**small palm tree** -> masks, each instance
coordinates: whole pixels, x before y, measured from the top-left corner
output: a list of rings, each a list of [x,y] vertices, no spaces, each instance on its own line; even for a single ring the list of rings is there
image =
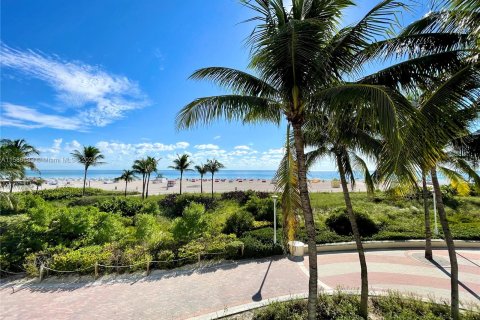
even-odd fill
[[[157,172],[157,166],[160,159],[161,158],[157,159],[153,157],[147,156],[146,160],[147,166],[146,189],[145,196],[147,199],[149,191],[149,186],[150,178],[151,174]]]
[[[134,170],[123,170],[123,171],[122,175],[114,179],[116,181],[125,181],[125,198],[127,195],[127,190],[128,182],[131,182],[136,178]]]
[[[82,196],[84,196],[86,187],[86,181],[88,168],[91,166],[95,166],[100,165],[105,163],[99,160],[104,159],[104,156],[99,149],[93,146],[84,146],[82,151],[74,150],[71,154],[76,161],[84,165],[84,178],[83,185]]]
[[[177,159],[174,160],[174,165],[168,167],[175,170],[180,171],[180,194],[182,194],[182,185],[183,175],[184,171],[191,171],[190,166],[194,163],[191,161],[189,161],[189,156],[188,154],[185,154],[181,155],[177,155]]]
[[[212,177],[211,188],[211,193],[213,199],[214,193],[214,174],[224,167],[224,165],[215,159],[211,160],[208,160],[206,165],[207,171],[211,173]]]
[[[2,159],[0,167],[0,176],[4,177],[10,181],[10,193],[13,193],[14,179],[22,179],[26,176],[25,170],[26,168],[38,171],[34,163],[27,157],[35,154],[39,154],[38,150],[29,144],[23,139],[17,140],[3,139],[0,141],[1,147],[1,159]]]
[[[41,187],[45,182],[45,180],[41,178],[35,178],[31,180],[31,183],[36,186],[36,191],[38,194],[39,187]]]
[[[207,167],[206,165],[202,164],[200,165],[196,165],[195,168],[200,175],[201,179],[201,193],[203,193],[203,176],[208,172]]]
[[[147,182],[147,176],[149,168],[149,164],[147,160],[145,159],[139,159],[134,161],[134,163],[132,167],[133,171],[142,175],[142,199],[146,198],[145,197],[145,193]]]

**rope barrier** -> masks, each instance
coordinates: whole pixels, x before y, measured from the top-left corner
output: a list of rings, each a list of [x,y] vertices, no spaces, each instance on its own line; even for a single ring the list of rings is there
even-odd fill
[[[87,267],[84,268],[71,271],[67,270],[58,270],[50,268],[46,266],[43,266],[44,269],[47,270],[60,273],[72,273],[84,271],[94,267],[94,265]]]
[[[147,275],[150,271],[150,265],[157,263],[157,264],[164,263],[172,263],[179,262],[187,260],[197,260],[200,264],[202,256],[215,255],[221,255],[227,252],[202,252],[188,257],[170,260],[160,260],[144,261],[128,265],[108,265],[100,264],[97,262],[93,265],[81,269],[73,270],[59,270],[47,267],[43,262],[40,267],[40,279],[44,278],[43,277],[44,270],[60,273],[76,273],[88,270],[93,268],[95,271],[95,277],[99,276],[98,275],[98,267],[107,268],[113,268],[117,269],[122,268],[130,268],[141,265],[146,265]],[[0,269],[0,272],[3,272],[13,274],[24,274],[25,272],[20,273],[16,273],[7,271]]]
[[[27,272],[14,272],[8,271],[1,269],[0,268],[0,272],[2,272],[10,274],[15,274],[13,275],[18,274],[24,274]]]

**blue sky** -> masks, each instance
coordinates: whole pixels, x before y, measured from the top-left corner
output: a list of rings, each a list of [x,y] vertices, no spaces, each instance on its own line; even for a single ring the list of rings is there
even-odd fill
[[[14,139],[23,138],[40,149],[43,157],[68,158],[71,151],[83,145],[97,145],[105,154],[107,163],[101,169],[121,169],[129,167],[134,159],[147,155],[161,157],[160,168],[166,168],[177,153],[189,152],[197,163],[214,157],[225,163],[228,169],[275,169],[281,157],[285,128],[268,125],[244,126],[240,124],[219,122],[211,126],[178,132],[174,128],[174,116],[183,105],[198,97],[221,93],[219,89],[207,83],[188,80],[188,76],[196,69],[209,66],[226,66],[245,70],[248,60],[248,50],[243,41],[252,30],[253,24],[241,23],[253,15],[236,0],[185,1],[133,0],[72,1],[56,0],[1,0],[1,137]],[[344,23],[348,24],[357,20],[376,2],[368,1],[356,1],[361,5],[347,10]],[[39,163],[39,169],[79,169],[80,165]],[[327,160],[316,165],[316,170],[334,170],[334,164]]]

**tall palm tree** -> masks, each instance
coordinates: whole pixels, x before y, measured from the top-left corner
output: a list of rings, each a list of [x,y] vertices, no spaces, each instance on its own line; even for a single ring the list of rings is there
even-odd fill
[[[210,172],[212,177],[211,188],[211,194],[213,200],[214,194],[214,174],[220,170],[220,169],[225,168],[225,166],[217,160],[215,159],[211,160],[208,160],[206,165],[205,166],[208,172]]]
[[[127,190],[128,182],[132,182],[136,178],[134,170],[123,170],[122,175],[116,178],[115,177],[115,181],[125,181],[125,191],[124,193],[126,198],[127,194]]]
[[[191,78],[210,80],[230,90],[231,94],[199,98],[185,106],[177,116],[177,128],[189,128],[199,124],[208,124],[217,119],[239,120],[245,123],[271,122],[279,124],[283,116],[292,127],[296,154],[298,182],[302,207],[308,239],[310,272],[308,310],[309,319],[314,319],[316,314],[317,280],[316,232],[308,192],[302,127],[306,118],[325,106],[339,111],[345,103],[360,101],[357,112],[370,114],[387,140],[400,151],[399,123],[401,118],[412,112],[411,107],[396,90],[385,86],[385,82],[407,86],[423,81],[433,69],[449,67],[449,61],[437,51],[423,57],[405,61],[380,71],[355,83],[345,81],[356,77],[366,62],[382,56],[386,52],[399,58],[404,57],[436,39],[436,48],[446,47],[460,41],[455,37],[446,38],[435,34],[418,38],[408,35],[401,38],[383,40],[388,29],[393,25],[397,28],[395,16],[404,5],[397,1],[383,0],[355,25],[339,28],[343,10],[354,3],[346,0],[327,1],[319,0],[293,0],[291,8],[285,8],[281,0],[264,1],[256,0],[243,3],[258,14],[250,20],[259,22],[247,42],[252,47],[249,67],[256,72],[258,77],[239,70],[221,67],[203,68],[192,74]]]
[[[478,118],[478,109],[477,104],[480,97],[480,71],[478,62],[466,60],[455,70],[444,74],[441,80],[433,81],[424,90],[418,101],[418,108],[420,112],[428,121],[427,125],[415,123],[407,124],[404,132],[406,141],[409,141],[410,146],[404,148],[402,155],[402,161],[394,164],[388,160],[389,156],[383,156],[384,160],[380,162],[379,173],[388,172],[393,175],[400,168],[414,184],[416,168],[425,175],[426,171],[430,173],[436,200],[437,210],[449,253],[451,277],[451,317],[459,320],[458,266],[455,247],[447,219],[437,175],[437,168],[441,169],[445,174],[458,183],[460,175],[447,168],[439,166],[442,162],[446,162],[462,170],[475,178],[476,173],[462,161],[454,160],[453,153],[445,151],[452,142],[468,134],[468,128],[473,121]],[[414,136],[420,136],[424,142],[415,144],[416,139],[410,140]],[[430,236],[427,231],[427,243]],[[425,221],[431,220],[426,216]],[[431,254],[426,252],[427,257]]]
[[[175,170],[180,171],[180,194],[182,194],[182,185],[183,175],[184,171],[188,171],[192,170],[190,168],[193,163],[192,161],[189,161],[189,156],[188,154],[184,154],[182,155],[177,155],[177,159],[174,160],[174,165],[168,167]]]
[[[82,150],[74,150],[71,154],[75,160],[79,163],[84,165],[84,179],[83,184],[82,195],[83,197],[85,193],[87,173],[89,167],[103,164],[105,162],[99,161],[105,158],[99,149],[93,146],[84,146]]]
[[[347,178],[353,187],[355,184],[354,169],[364,172],[364,179],[368,193],[373,193],[374,188],[372,174],[371,176],[365,161],[355,152],[360,152],[364,155],[368,156],[373,159],[381,152],[383,146],[383,142],[375,138],[367,121],[359,116],[355,118],[340,116],[338,120],[323,116],[307,122],[305,129],[305,135],[304,140],[307,146],[313,147],[315,150],[306,154],[307,162],[307,167],[311,167],[316,160],[329,155],[335,159],[340,177],[341,184],[343,192],[347,215],[349,219],[359,258],[361,270],[361,294],[360,313],[362,317],[368,318],[368,273],[365,254],[352,203],[349,192]]]
[[[201,193],[203,193],[203,176],[208,172],[207,167],[206,165],[202,164],[200,165],[196,165],[195,168],[200,175],[201,179]]]
[[[148,163],[147,159],[137,159],[132,166],[133,171],[142,175],[142,199],[146,198],[145,197],[145,193],[147,184],[147,177],[150,164]]]
[[[157,166],[160,159],[161,158],[157,159],[153,157],[147,156],[146,161],[147,166],[146,167],[146,190],[145,195],[146,199],[148,197],[149,187],[150,177],[152,173],[157,172]]]

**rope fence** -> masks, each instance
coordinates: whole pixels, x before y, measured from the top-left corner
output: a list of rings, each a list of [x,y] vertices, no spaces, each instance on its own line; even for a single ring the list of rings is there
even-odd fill
[[[100,269],[116,269],[118,273],[122,269],[129,269],[144,265],[145,272],[148,276],[153,266],[161,266],[161,264],[165,264],[164,268],[166,269],[175,267],[182,267],[181,262],[195,261],[195,263],[200,264],[203,256],[203,261],[210,260],[214,257],[226,254],[228,252],[200,252],[200,253],[178,259],[166,260],[151,260],[141,261],[133,264],[125,265],[113,265],[103,264],[96,262],[93,265],[74,270],[61,270],[50,268],[46,262],[41,262],[38,271],[40,282],[51,273],[66,274],[70,274],[81,273],[93,269],[94,273],[95,279],[99,278]],[[13,275],[26,274],[26,272],[13,272],[0,269],[0,273],[4,273]],[[241,254],[243,257],[244,248],[242,245],[241,250]],[[212,257],[209,259],[206,257]]]

